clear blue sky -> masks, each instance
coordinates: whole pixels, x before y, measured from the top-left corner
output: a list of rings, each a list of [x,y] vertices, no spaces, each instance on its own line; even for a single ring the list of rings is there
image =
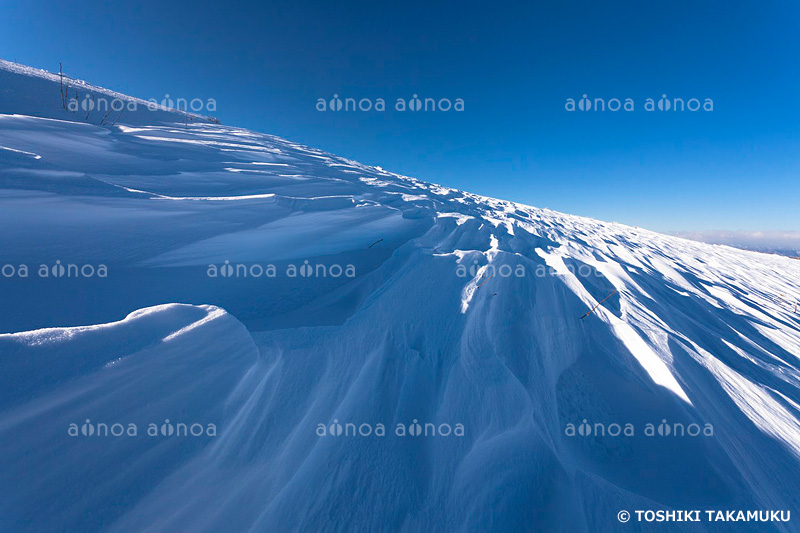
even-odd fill
[[[586,2],[305,2],[175,0],[130,2],[85,0],[62,2],[29,0],[0,2],[0,57],[54,71],[61,60],[70,75],[146,99],[174,96],[217,100],[217,116],[225,123],[271,133],[424,180],[543,207],[665,231],[721,229],[800,230],[800,4],[794,1]],[[714,100],[714,112],[645,112],[644,99],[663,95]],[[464,112],[394,112],[394,101],[414,95],[465,100]],[[565,99],[583,96],[634,99],[635,112],[566,112]],[[334,96],[387,100],[386,112],[318,112],[316,99]]]

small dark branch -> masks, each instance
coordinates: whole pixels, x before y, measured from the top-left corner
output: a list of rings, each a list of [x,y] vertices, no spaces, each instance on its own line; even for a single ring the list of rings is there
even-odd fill
[[[116,125],[116,124],[119,120],[124,112],[124,109],[122,109],[116,120],[112,123],[112,127]]]
[[[485,280],[479,285],[475,288],[479,288],[481,287],[493,277],[495,275],[491,275],[490,277]]]
[[[60,88],[61,92],[62,107],[63,107],[65,111],[67,109],[65,91],[64,92],[63,72],[63,68],[61,63],[59,63]]]
[[[583,315],[580,319],[583,319],[590,315],[604,302],[614,294],[618,291],[616,289],[613,291],[604,298],[593,307],[590,311]]]
[[[85,120],[88,120],[92,110],[94,106],[94,98],[92,94],[90,94],[89,103],[87,106],[89,108]]]
[[[108,110],[106,113],[103,117],[100,123],[101,126],[104,125],[105,121],[109,115],[111,111],[110,106]]]

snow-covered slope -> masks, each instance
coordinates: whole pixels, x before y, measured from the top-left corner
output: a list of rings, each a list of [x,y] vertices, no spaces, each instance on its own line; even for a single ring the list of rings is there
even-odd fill
[[[670,523],[665,531],[795,531],[800,491],[800,298],[800,261],[710,245],[480,196],[422,182],[270,136],[184,117],[164,110],[123,114],[114,125],[64,110],[57,80],[2,61],[0,78],[0,372],[0,531],[309,531],[336,530],[652,531],[658,524],[617,521],[620,510],[695,509],[791,510],[793,523]],[[166,421],[215,427],[215,436],[146,435],[148,424]],[[84,421],[135,425],[139,436],[83,435]],[[633,435],[597,435],[597,425],[631,427]],[[674,436],[675,426],[703,428],[698,436]],[[436,427],[436,435],[414,435],[417,423]],[[369,424],[369,437],[337,430]]]

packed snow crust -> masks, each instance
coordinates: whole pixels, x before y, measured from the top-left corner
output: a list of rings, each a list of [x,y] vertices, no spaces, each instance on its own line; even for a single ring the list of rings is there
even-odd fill
[[[0,267],[28,265],[30,276],[0,276],[0,531],[617,531],[656,530],[653,525],[618,522],[617,512],[627,509],[797,509],[800,502],[800,332],[800,261],[689,241],[636,228],[573,216],[433,185],[267,135],[228,126],[192,121],[165,110],[123,115],[115,126],[63,110],[57,77],[0,61]],[[216,426],[214,437],[141,436],[148,424],[168,420]],[[138,425],[139,437],[70,436],[67,428],[87,421]],[[645,423],[713,425],[712,437],[646,437]],[[464,436],[395,436],[394,427],[412,422],[463,425]],[[568,436],[565,429],[583,422],[636,426],[633,437]],[[386,437],[318,436],[336,422],[387,426]],[[286,276],[287,266],[351,264],[354,276]],[[106,265],[107,277],[39,276],[61,265]],[[276,277],[209,276],[229,265],[275,265]],[[743,525],[672,523],[664,531],[742,530]],[[746,524],[747,531],[797,531],[793,523]]]

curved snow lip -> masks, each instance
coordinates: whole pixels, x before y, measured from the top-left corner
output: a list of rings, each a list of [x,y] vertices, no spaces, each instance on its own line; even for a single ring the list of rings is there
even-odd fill
[[[83,326],[53,327],[12,333],[0,334],[0,342],[5,340],[31,347],[53,345],[69,341],[83,334],[92,332],[107,331],[126,324],[130,324],[145,318],[154,318],[159,315],[158,320],[166,319],[172,322],[177,318],[184,320],[189,319],[192,314],[202,311],[205,316],[193,321],[188,325],[175,332],[168,334],[164,339],[171,337],[190,327],[195,326],[200,323],[215,319],[227,314],[223,309],[212,305],[195,305],[176,303],[168,303],[140,309],[132,312],[121,320],[104,323]],[[173,317],[164,317],[166,313],[171,313]]]
[[[0,336],[3,371],[0,381],[0,530],[15,531],[19,523],[38,530],[103,531],[123,513],[126,507],[152,491],[179,466],[204,452],[227,427],[226,413],[238,405],[228,399],[258,360],[258,350],[246,328],[219,306],[170,303],[136,310],[122,320],[89,326],[39,329]],[[64,486],[69,486],[80,498],[61,497]],[[179,432],[181,424],[201,431]],[[119,434],[108,428],[123,428]]]
[[[244,325],[223,309],[217,306],[169,303],[136,310],[121,320],[84,326],[45,328],[14,333],[0,334],[0,363],[4,369],[0,376],[0,405],[7,409],[20,402],[45,394],[55,387],[79,378],[97,376],[100,369],[113,367],[126,360],[137,360],[140,355],[162,346],[180,349],[184,347],[186,360],[194,359],[199,353],[192,346],[215,329],[236,333],[235,337],[242,337],[238,344],[257,354],[252,338]],[[204,344],[211,345],[217,340],[209,341]],[[218,322],[218,326],[208,327]]]

